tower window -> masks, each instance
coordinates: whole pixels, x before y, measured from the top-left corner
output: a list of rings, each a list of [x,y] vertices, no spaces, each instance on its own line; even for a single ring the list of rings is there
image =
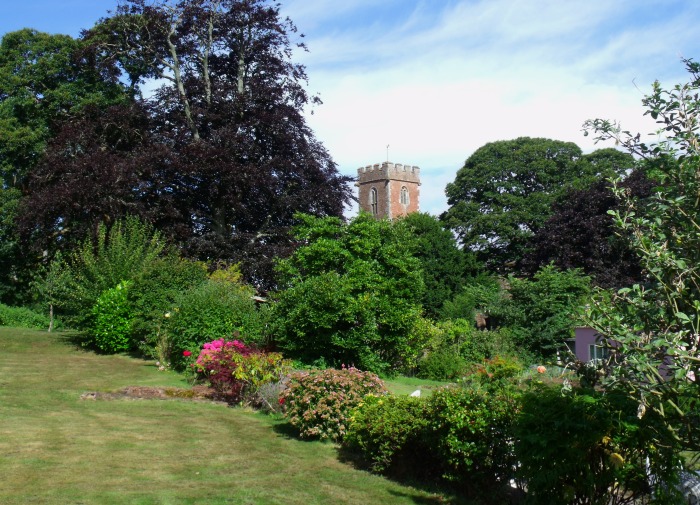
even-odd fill
[[[377,192],[376,188],[371,188],[370,193],[370,206],[372,215],[377,215],[378,213],[378,203]]]
[[[408,205],[409,203],[409,193],[407,187],[403,186],[402,186],[400,194],[400,203],[404,205]]]

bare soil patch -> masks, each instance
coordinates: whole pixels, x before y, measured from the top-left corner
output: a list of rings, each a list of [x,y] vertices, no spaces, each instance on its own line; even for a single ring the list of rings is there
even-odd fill
[[[175,399],[205,402],[228,403],[225,396],[217,392],[213,388],[203,385],[197,385],[190,388],[162,387],[132,386],[128,386],[114,392],[86,392],[81,395],[79,399],[88,400],[105,400],[128,399],[140,400],[141,399],[155,399],[168,400]]]

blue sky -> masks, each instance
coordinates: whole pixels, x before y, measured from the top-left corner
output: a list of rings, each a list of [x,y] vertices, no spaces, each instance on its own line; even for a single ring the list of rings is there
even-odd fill
[[[296,23],[310,51],[296,54],[296,60],[307,65],[310,92],[319,94],[325,103],[308,116],[310,124],[344,173],[355,175],[359,166],[385,161],[387,144],[391,161],[422,167],[421,209],[436,215],[447,208],[443,190],[473,151],[488,142],[525,136],[546,137],[575,142],[587,153],[596,148],[591,138],[582,136],[581,125],[586,119],[600,117],[619,120],[626,129],[644,134],[655,131],[655,124],[642,116],[641,99],[656,78],[669,87],[686,79],[680,57],[700,59],[700,37],[696,36],[700,18],[700,2],[688,0],[344,0],[281,0],[283,13]],[[76,36],[113,8],[115,2],[99,0],[0,0],[0,34],[24,27]]]

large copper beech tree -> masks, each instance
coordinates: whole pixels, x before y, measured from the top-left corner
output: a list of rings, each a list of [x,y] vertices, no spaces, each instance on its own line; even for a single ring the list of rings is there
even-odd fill
[[[123,1],[114,14],[82,34],[92,56],[84,59],[95,65],[104,75],[116,79],[135,97],[132,105],[92,111],[81,118],[68,122],[33,175],[23,215],[25,233],[54,246],[70,234],[83,235],[100,222],[110,222],[121,215],[136,214],[150,221],[179,244],[185,255],[205,261],[240,261],[247,279],[262,288],[271,285],[273,257],[287,254],[292,246],[287,233],[298,211],[320,216],[340,216],[350,195],[346,177],[341,176],[325,148],[319,143],[303,117],[304,108],[318,101],[307,94],[305,68],[292,62],[292,38],[297,30],[290,20],[280,18],[278,5],[262,0],[195,0],[146,2],[142,0]]]

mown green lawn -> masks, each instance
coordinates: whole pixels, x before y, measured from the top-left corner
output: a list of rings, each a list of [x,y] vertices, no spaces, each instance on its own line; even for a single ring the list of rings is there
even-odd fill
[[[423,504],[456,503],[452,498],[405,486],[357,469],[339,460],[337,446],[325,443],[300,441],[286,435],[285,422],[244,409],[182,400],[86,400],[79,397],[87,391],[114,391],[127,385],[187,387],[177,374],[157,371],[153,363],[124,356],[100,356],[73,346],[66,334],[0,327],[0,502],[4,504],[301,504]]]

